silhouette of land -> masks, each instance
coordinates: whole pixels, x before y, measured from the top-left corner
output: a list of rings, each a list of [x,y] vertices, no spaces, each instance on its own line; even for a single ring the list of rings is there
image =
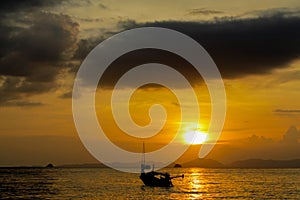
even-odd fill
[[[288,160],[272,160],[254,159],[249,159],[247,160],[243,160],[234,162],[227,166],[227,167],[238,168],[300,168],[300,159]]]
[[[221,168],[225,167],[225,165],[218,161],[211,159],[196,159],[191,161],[190,161],[182,164],[182,167],[194,167],[211,168]]]

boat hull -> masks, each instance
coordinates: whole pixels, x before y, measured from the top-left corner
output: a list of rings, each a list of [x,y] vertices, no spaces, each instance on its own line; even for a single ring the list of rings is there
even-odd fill
[[[142,173],[140,174],[140,178],[146,186],[157,187],[173,187],[173,185],[171,179],[167,177],[159,177],[159,178],[154,175],[154,172],[150,172],[146,173]]]

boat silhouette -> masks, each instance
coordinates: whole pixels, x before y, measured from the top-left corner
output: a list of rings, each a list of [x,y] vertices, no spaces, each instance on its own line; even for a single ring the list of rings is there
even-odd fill
[[[154,171],[154,164],[151,172],[145,172],[145,169],[149,169],[149,165],[146,165],[145,162],[145,146],[143,142],[143,155],[141,165],[141,172],[140,177],[139,177],[146,186],[157,187],[173,187],[172,179],[181,177],[184,178],[184,175],[175,176],[171,177],[169,173],[165,172],[166,173],[160,172],[158,172]]]

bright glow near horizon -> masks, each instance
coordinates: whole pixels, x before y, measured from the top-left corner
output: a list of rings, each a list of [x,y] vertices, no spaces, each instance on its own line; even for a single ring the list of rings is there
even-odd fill
[[[207,134],[200,131],[196,131],[198,130],[194,131],[191,131],[187,132],[183,135],[184,141],[188,144],[196,145],[197,144],[203,144],[207,139]]]

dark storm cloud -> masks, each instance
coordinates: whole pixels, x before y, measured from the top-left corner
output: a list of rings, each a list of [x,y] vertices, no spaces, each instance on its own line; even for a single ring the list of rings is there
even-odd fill
[[[33,8],[39,8],[45,6],[51,6],[62,3],[63,1],[67,1],[65,0],[58,1],[56,0],[17,0],[2,0],[4,1],[0,1],[0,11],[3,12],[8,12],[15,11],[28,8],[32,9]]]
[[[54,0],[45,1],[43,0],[14,0],[10,1],[1,1],[0,4],[0,93],[0,105],[7,106],[19,106],[23,107],[38,106],[42,105],[41,103],[27,101],[25,97],[46,92],[57,89],[56,78],[63,72],[72,68],[69,63],[73,56],[76,46],[78,30],[78,24],[73,22],[71,18],[66,15],[49,13],[41,10],[51,10],[58,6],[67,2],[71,5],[71,1],[67,0],[58,1]]]
[[[52,14],[32,9],[56,5],[59,1],[41,1],[36,0],[30,1],[1,1],[0,6],[0,95],[0,103],[15,102],[22,100],[23,96],[41,93],[56,89],[55,80],[62,70],[69,70],[73,73],[76,67],[70,68],[71,61],[82,61],[97,44],[114,33],[106,30],[97,38],[89,38],[78,40],[78,25],[68,16],[60,14]],[[120,22],[120,31],[137,27],[147,27],[152,26],[170,28],[186,34],[198,41],[210,54],[219,68],[223,77],[228,78],[237,78],[252,74],[258,74],[267,73],[276,68],[285,67],[300,56],[300,19],[295,11],[291,14],[287,10],[283,12],[273,12],[267,15],[259,15],[261,17],[240,19],[233,18],[227,19],[217,19],[212,22],[167,21],[140,23],[133,20]],[[156,59],[156,55],[151,51],[147,54],[149,59]],[[201,14],[213,14],[213,10],[203,10]],[[180,64],[169,63],[169,61],[162,61],[162,63],[179,66]],[[72,97],[68,92],[60,98]],[[172,57],[174,62],[181,58]],[[201,12],[201,8],[193,11]],[[141,60],[135,56],[135,60]],[[89,5],[89,1],[84,1]],[[181,69],[183,74],[185,69]]]
[[[169,66],[176,70],[184,76],[186,80],[188,80],[190,84],[195,85],[203,82],[199,73],[188,61],[181,57],[173,53],[168,51],[149,48],[145,48],[128,52],[119,57],[112,62],[106,69],[102,75],[99,82],[99,86],[102,88],[108,88],[110,89],[115,86],[117,82],[123,75],[129,71],[134,67],[149,63],[157,63]],[[174,84],[174,77],[166,76],[169,75],[163,72],[163,71],[158,74],[154,71],[148,71],[147,73],[141,74],[141,77],[136,77],[135,80],[143,79],[147,76],[156,78],[163,79],[165,83],[170,85]],[[124,82],[122,86],[127,87],[135,87],[130,78],[128,81]],[[153,88],[157,88],[162,86],[155,84],[148,84],[147,87],[143,87],[143,89]],[[185,87],[186,85],[176,81],[174,87]],[[88,79],[88,75],[86,78]]]
[[[163,27],[179,31],[191,37],[197,41],[205,48],[215,61],[224,78],[237,78],[252,74],[260,74],[267,73],[276,68],[285,67],[291,62],[299,57],[300,53],[300,17],[296,16],[288,16],[282,13],[248,19],[227,19],[217,20],[213,22],[198,22],[176,21],[162,21],[143,23],[138,23],[132,20],[128,21],[120,22],[120,26],[124,29],[129,29],[139,27]]]
[[[0,21],[0,39],[1,43],[0,50],[0,76],[1,80],[0,89],[0,104],[10,101],[19,99],[23,95],[37,94],[48,91],[55,88],[55,79],[62,69],[69,67],[67,63],[73,56],[76,46],[78,30],[78,24],[72,21],[70,17],[62,14],[54,14],[42,12],[35,12],[33,13],[25,13],[23,26],[17,26],[13,23],[8,23],[8,20],[12,21],[14,19],[2,18]]]
[[[55,87],[54,83],[50,82],[34,82],[26,80],[26,78],[14,77],[10,76],[6,77],[2,76],[0,78],[1,83],[0,88],[0,105],[7,105],[5,104],[14,105],[12,104],[18,105],[19,100],[23,98],[20,97],[36,94],[38,94],[49,91]],[[23,102],[26,100],[20,100]]]
[[[0,69],[0,75],[25,76],[31,76],[35,71],[31,69],[36,63],[41,67],[40,63],[45,63],[52,64],[66,59],[74,48],[76,42],[78,30],[78,24],[74,23],[67,15],[59,15],[47,13],[40,13],[42,12],[30,16],[29,20],[31,24],[29,27],[23,28],[17,28],[4,26],[0,26],[0,30],[6,30],[6,34],[2,35],[7,44],[0,47],[1,56]]]
[[[105,39],[101,37],[99,38],[95,38],[81,39],[77,44],[77,49],[74,54],[73,57],[74,59],[82,61],[94,47],[98,45],[100,42],[104,40]]]

